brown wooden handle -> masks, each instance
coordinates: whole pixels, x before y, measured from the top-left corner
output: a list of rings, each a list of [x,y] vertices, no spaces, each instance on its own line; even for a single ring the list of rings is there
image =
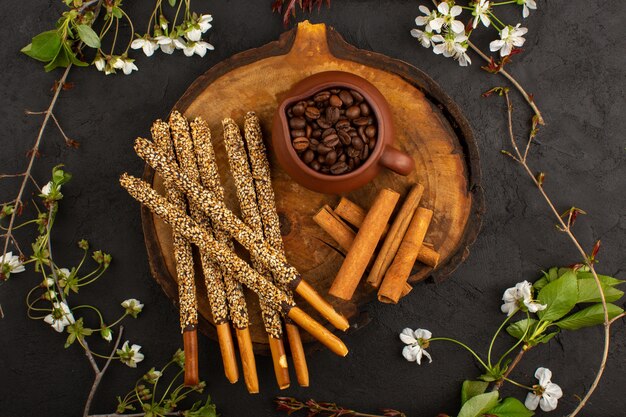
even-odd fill
[[[403,152],[391,146],[387,145],[384,149],[380,159],[380,164],[396,173],[404,176],[408,175],[415,170],[415,163],[413,159]]]
[[[289,375],[287,359],[284,346],[283,339],[275,338],[269,335],[269,344],[277,383],[280,389],[287,389],[290,385],[290,377]]]
[[[228,323],[216,324],[217,335],[221,353],[225,374],[230,383],[233,384],[237,382],[239,377],[237,362],[230,324]]]
[[[298,327],[292,323],[288,323],[285,325],[287,334],[292,357],[298,383],[302,387],[309,387],[309,373],[303,346]]]
[[[240,329],[236,329],[236,332],[242,365],[244,378],[248,392],[252,394],[259,393],[259,386],[258,377],[252,343],[249,328]]]
[[[349,323],[347,319],[336,311],[318,292],[305,281],[301,280],[295,290],[302,297],[317,311],[325,318],[336,328],[343,331],[347,330],[349,326]]]
[[[294,307],[289,310],[288,316],[301,327],[336,354],[343,357],[347,355],[348,350],[344,343],[340,339],[327,329],[312,318],[298,307]]]
[[[197,332],[195,328],[190,329],[185,329],[183,332],[183,345],[185,358],[184,377],[184,384],[187,386],[193,386],[198,385],[199,381],[198,360]]]

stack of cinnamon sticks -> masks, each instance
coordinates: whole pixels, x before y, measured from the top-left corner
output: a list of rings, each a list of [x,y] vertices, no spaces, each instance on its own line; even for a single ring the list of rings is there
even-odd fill
[[[315,222],[334,239],[346,257],[329,291],[331,295],[346,300],[350,300],[361,280],[367,275],[366,282],[369,286],[378,289],[378,300],[387,303],[397,303],[401,297],[409,293],[412,287],[407,282],[416,260],[434,268],[439,264],[439,254],[425,240],[433,215],[433,210],[419,206],[424,190],[423,185],[415,184],[411,188],[401,205],[393,222],[388,224],[400,199],[400,194],[390,189],[382,189],[375,198],[368,212],[344,196],[333,210],[330,206],[323,206],[314,217]]]
[[[257,116],[251,112],[246,115],[243,139],[235,122],[230,119],[224,120],[224,138],[242,215],[240,220],[224,203],[224,192],[219,177],[208,124],[199,118],[190,123],[179,112],[173,112],[168,123],[156,120],[152,129],[153,141],[137,138],[134,150],[165,180],[166,196],[159,195],[149,184],[127,174],[122,175],[120,183],[131,195],[172,227],[179,292],[180,322],[185,350],[185,383],[192,386],[198,383],[198,354],[196,328],[198,319],[194,269],[191,245],[198,246],[204,281],[204,286],[216,327],[226,376],[231,383],[237,382],[239,374],[230,322],[235,328],[246,386],[251,393],[260,392],[250,334],[248,314],[242,284],[258,295],[269,340],[278,387],[284,389],[290,385],[287,359],[283,342],[283,319],[286,328],[298,382],[302,386],[309,386],[309,374],[297,325],[305,330],[336,354],[344,356],[349,352],[341,340],[295,305],[292,292],[297,293],[334,326],[345,332],[349,323],[310,286],[286,260],[275,206],[268,161]],[[233,239],[250,252],[251,266],[234,252]]]

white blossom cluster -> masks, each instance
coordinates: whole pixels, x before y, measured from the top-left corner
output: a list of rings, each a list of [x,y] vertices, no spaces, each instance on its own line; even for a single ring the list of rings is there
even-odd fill
[[[468,42],[472,32],[481,23],[486,27],[491,26],[497,30],[500,38],[490,42],[490,51],[495,52],[499,51],[501,58],[510,55],[514,48],[520,48],[525,42],[524,36],[528,30],[519,23],[515,26],[505,25],[493,14],[492,9],[495,4],[487,0],[479,0],[471,1],[468,6],[463,7],[455,4],[453,0],[447,0],[439,3],[436,9],[432,10],[423,5],[418,7],[423,16],[416,17],[415,22],[418,27],[423,27],[423,29],[412,29],[410,34],[418,40],[424,48],[433,47],[433,53],[457,60],[460,66],[466,66],[471,64],[471,60],[467,54]],[[523,17],[528,17],[530,9],[536,9],[536,0],[516,0],[516,3],[523,7],[522,12]],[[473,19],[465,24],[458,18],[465,10],[471,11]]]

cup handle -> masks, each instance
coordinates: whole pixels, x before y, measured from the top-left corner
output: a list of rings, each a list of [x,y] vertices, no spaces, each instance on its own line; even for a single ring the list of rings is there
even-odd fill
[[[385,167],[401,175],[406,176],[410,174],[415,168],[415,162],[409,155],[391,146],[387,145],[384,149],[380,159],[380,164]]]

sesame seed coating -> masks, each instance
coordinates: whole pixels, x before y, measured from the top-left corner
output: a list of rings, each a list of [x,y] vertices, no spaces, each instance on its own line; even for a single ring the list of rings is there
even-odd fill
[[[173,235],[173,241],[179,297],[180,324],[182,332],[188,325],[197,325],[197,307],[196,292],[194,276],[194,264],[191,244],[179,233],[174,232]],[[156,120],[151,127],[151,135],[157,146],[169,155],[173,157],[173,151],[170,136],[170,132],[168,124],[160,120]],[[186,209],[185,199],[178,189],[172,186],[167,180],[165,184],[167,197],[169,202],[183,210]]]
[[[263,226],[257,202],[257,196],[254,186],[254,182],[244,143],[237,125],[231,118],[223,119],[224,139],[225,147],[227,151],[230,168],[236,188],[236,193],[239,203],[243,221],[258,235],[263,235]],[[262,316],[266,332],[271,336],[278,339],[282,336],[282,326],[279,314],[261,300],[260,304]],[[271,274],[256,254],[252,254],[251,258],[253,267],[266,279],[271,280]]]
[[[205,121],[200,118],[197,118],[190,123],[192,139],[201,181],[203,186],[212,192],[220,201],[224,201],[224,191],[220,181],[214,150],[211,141],[211,133],[209,128]],[[233,274],[233,272],[227,268],[222,268],[222,273],[231,320],[236,328],[241,329],[249,326],[249,321],[246,303],[242,287]],[[212,231],[216,240],[226,245],[234,252],[234,246],[227,232],[212,226]],[[208,218],[207,223],[212,223]]]
[[[124,173],[120,179],[120,183],[129,193],[132,197],[143,204],[150,210],[171,226],[174,230],[199,247],[201,251],[206,251],[218,263],[232,270],[239,280],[257,294],[260,298],[274,309],[286,314],[296,304],[287,295],[262,276],[234,253],[228,246],[215,240],[200,224],[196,222],[182,210],[169,202],[150,187],[146,182]]]

